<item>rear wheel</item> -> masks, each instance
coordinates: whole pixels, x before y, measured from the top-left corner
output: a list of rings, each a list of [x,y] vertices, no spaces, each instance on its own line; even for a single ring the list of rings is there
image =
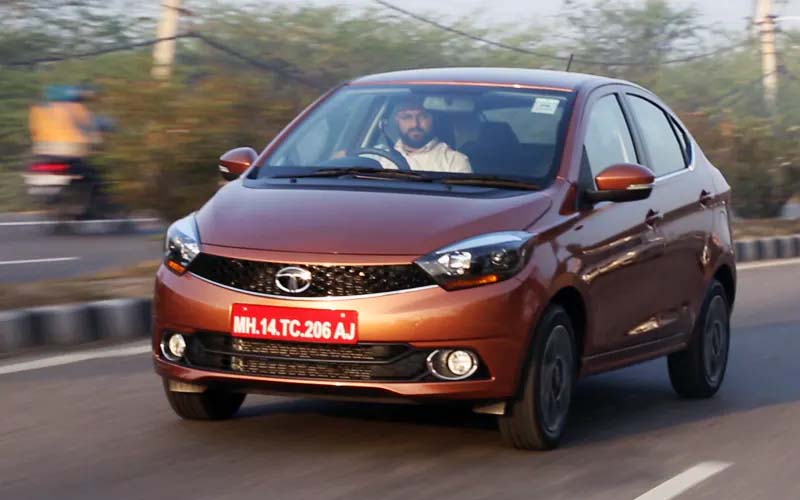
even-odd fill
[[[726,369],[730,343],[729,308],[724,288],[719,282],[713,281],[710,287],[695,326],[688,348],[668,356],[668,366],[671,383],[678,394],[691,398],[709,398],[717,392],[722,383]]]
[[[245,399],[246,393],[235,393],[218,389],[209,389],[202,393],[192,393],[174,392],[170,390],[168,381],[164,380],[164,388],[166,396],[174,412],[182,418],[193,420],[221,420],[230,418],[236,414]]]
[[[574,385],[577,364],[573,330],[569,316],[560,306],[553,305],[548,308],[536,330],[529,365],[524,379],[520,396],[510,404],[507,414],[498,418],[500,431],[505,441],[516,448],[534,450],[547,450],[555,448],[558,444],[565,428]]]

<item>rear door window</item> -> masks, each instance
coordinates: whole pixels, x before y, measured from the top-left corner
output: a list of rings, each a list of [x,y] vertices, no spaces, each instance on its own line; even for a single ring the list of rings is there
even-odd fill
[[[631,108],[649,155],[650,168],[657,177],[676,172],[686,167],[686,151],[677,137],[674,127],[665,111],[653,103],[639,96],[629,94]]]
[[[603,170],[613,165],[621,163],[637,163],[637,157],[629,127],[616,94],[611,94],[601,98],[594,104],[590,113],[584,145],[584,153],[593,177],[597,176]]]
[[[688,135],[679,123],[673,117],[669,117],[671,125],[673,126],[673,129],[678,139],[683,153],[685,165],[689,165],[691,161],[691,151],[689,145],[689,139]]]

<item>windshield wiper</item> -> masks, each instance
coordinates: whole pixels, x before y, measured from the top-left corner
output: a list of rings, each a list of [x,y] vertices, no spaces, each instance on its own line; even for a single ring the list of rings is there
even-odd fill
[[[496,187],[505,187],[517,189],[538,190],[543,189],[539,185],[531,182],[491,175],[468,175],[466,176],[439,178],[438,181],[447,184],[476,185]]]
[[[410,180],[428,182],[432,181],[432,178],[423,174],[414,172],[368,167],[350,167],[346,168],[324,168],[307,173],[288,175],[275,176],[274,178],[302,178],[325,177],[337,177],[350,176],[362,178],[374,178],[397,179]]]

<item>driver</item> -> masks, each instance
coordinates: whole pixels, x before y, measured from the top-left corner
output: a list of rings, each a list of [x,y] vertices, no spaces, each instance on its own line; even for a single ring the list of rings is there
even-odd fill
[[[398,104],[394,112],[393,117],[400,133],[400,137],[394,147],[407,161],[412,170],[471,173],[472,169],[467,156],[453,149],[446,143],[438,139],[433,132],[434,116],[424,107],[422,98],[418,96],[410,96]],[[392,169],[399,168],[390,160],[382,157],[378,159],[383,168]]]

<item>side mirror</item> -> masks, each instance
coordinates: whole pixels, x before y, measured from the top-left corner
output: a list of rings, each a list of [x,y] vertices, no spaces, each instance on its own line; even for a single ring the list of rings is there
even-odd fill
[[[651,170],[640,165],[634,164],[616,164],[600,172],[595,179],[597,190],[586,190],[585,195],[589,201],[594,202],[606,201],[623,202],[640,200],[648,198],[652,191],[654,176]]]
[[[249,147],[242,147],[230,150],[220,157],[218,167],[221,175],[227,181],[234,180],[247,170],[257,158],[257,154],[255,150]]]

